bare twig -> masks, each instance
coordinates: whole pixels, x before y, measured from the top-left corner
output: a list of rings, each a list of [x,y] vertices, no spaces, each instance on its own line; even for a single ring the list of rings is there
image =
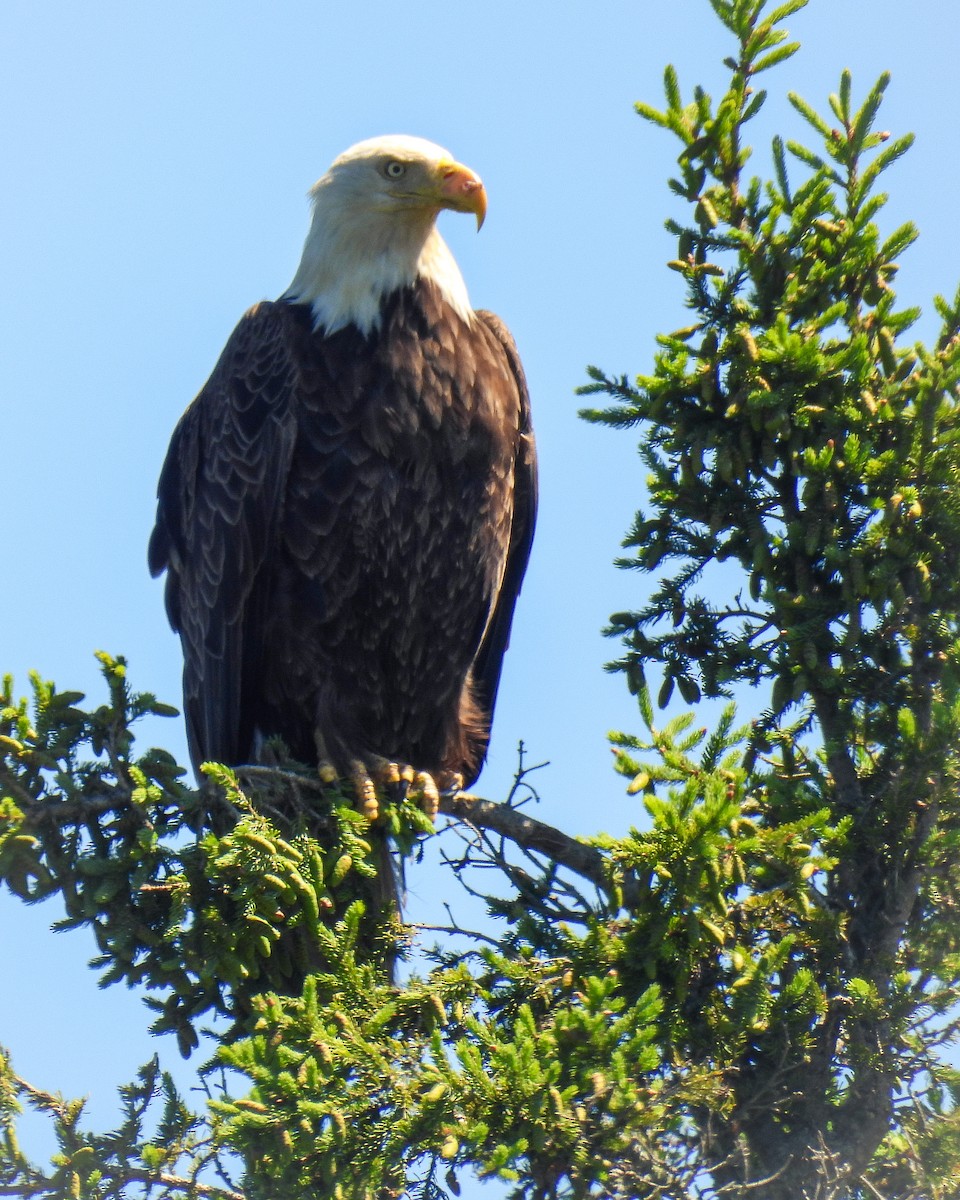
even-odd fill
[[[490,801],[462,791],[456,795],[441,797],[440,811],[472,826],[493,831],[502,835],[523,849],[537,852],[592,883],[605,894],[609,894],[611,886],[605,870],[605,859],[599,850],[575,839],[555,828],[526,815],[514,807]]]
[[[468,938],[486,943],[496,949],[500,949],[502,943],[497,939],[476,931],[461,928],[455,925],[441,925],[418,923],[409,923],[408,927],[416,931],[439,933]]]

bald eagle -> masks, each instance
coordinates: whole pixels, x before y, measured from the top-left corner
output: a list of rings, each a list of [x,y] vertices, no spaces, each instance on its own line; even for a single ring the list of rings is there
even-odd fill
[[[312,190],[312,222],[293,282],[277,301],[258,303],[243,316],[206,383],[175,429],[159,482],[157,518],[148,549],[151,572],[167,572],[165,604],[184,652],[184,704],[191,761],[238,765],[257,761],[266,739],[280,738],[294,758],[353,779],[371,816],[376,815],[376,786],[419,772],[428,809],[437,787],[473,783],[483,762],[513,611],[529,553],[536,509],[536,467],[527,388],[513,339],[496,315],[471,309],[462,275],[434,223],[443,208],[485,217],[486,194],[479,177],[439,147],[416,137],[391,136],[363,141],[340,155]]]

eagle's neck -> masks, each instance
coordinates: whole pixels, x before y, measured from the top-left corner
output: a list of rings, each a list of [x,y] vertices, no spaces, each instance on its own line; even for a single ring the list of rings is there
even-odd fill
[[[435,227],[435,213],[415,212],[366,212],[328,203],[323,191],[315,194],[314,215],[298,270],[283,299],[311,306],[315,327],[331,334],[353,323],[367,335],[379,326],[385,297],[419,279],[430,280],[465,321],[470,321],[473,315],[463,278],[449,249]]]

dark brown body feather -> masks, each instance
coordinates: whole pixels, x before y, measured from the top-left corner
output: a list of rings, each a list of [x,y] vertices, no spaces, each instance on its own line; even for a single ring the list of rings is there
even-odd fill
[[[260,738],[279,735],[297,759],[314,762],[317,730],[336,759],[378,754],[435,773],[448,768],[473,781],[482,763],[514,606],[529,552],[536,506],[535,460],[526,387],[511,337],[496,317],[482,312],[469,324],[450,309],[434,285],[420,281],[385,299],[381,329],[365,336],[353,325],[329,336],[313,330],[309,308],[284,302],[258,304],[240,321],[209,381],[177,425],[160,480],[157,523],[150,542],[150,570],[168,573],[165,604],[185,649],[184,697],[191,758],[237,764],[255,760]]]

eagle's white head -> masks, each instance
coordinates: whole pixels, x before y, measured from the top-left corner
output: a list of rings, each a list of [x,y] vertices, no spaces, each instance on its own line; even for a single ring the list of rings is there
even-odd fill
[[[316,325],[331,333],[353,322],[366,333],[379,325],[382,298],[419,277],[435,281],[451,304],[466,320],[473,316],[465,285],[451,252],[436,229],[435,221],[441,209],[474,213],[480,228],[486,211],[486,193],[478,176],[440,147],[423,139],[402,134],[364,140],[340,155],[312,190],[313,216],[299,268],[283,298],[311,305]]]

